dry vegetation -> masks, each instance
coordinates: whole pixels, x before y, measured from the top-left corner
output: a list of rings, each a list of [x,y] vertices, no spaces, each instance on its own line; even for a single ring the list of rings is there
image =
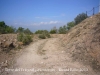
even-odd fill
[[[65,38],[62,38],[63,41],[66,47],[66,52],[67,52],[69,51],[75,61],[78,60],[76,61],[80,61],[84,63],[85,64],[90,65],[94,68],[93,69],[97,71],[97,70],[100,71],[100,14],[98,14],[96,15],[86,19],[76,26],[71,29],[68,33]]]
[[[47,62],[49,64],[45,64],[49,67],[51,67],[53,64],[54,66],[52,67],[56,67],[57,68],[58,66],[61,67],[56,65],[57,61],[59,62],[60,66],[62,62],[65,66],[69,65],[64,63],[70,62],[68,58],[67,61],[68,62],[63,61],[68,57],[65,56],[69,56],[65,54],[69,54],[71,56],[70,60],[72,57],[73,59],[70,64],[73,68],[73,65],[76,66],[76,64],[73,64],[72,61],[75,63],[76,61],[80,63],[80,62],[84,64],[85,65],[90,65],[93,69],[94,71],[99,72],[100,72],[100,14],[97,14],[97,15],[90,17],[86,19],[79,24],[69,30],[67,34],[50,34],[51,38],[47,39],[43,39],[41,41],[39,37],[39,34],[34,34],[33,37],[33,44],[34,42],[36,43],[31,45],[25,49],[30,49],[30,51],[28,51],[28,53],[34,56],[34,55],[30,53],[32,53],[36,54],[37,58],[38,61],[37,61],[40,66],[37,67],[44,66],[39,64],[40,60],[43,61],[41,58],[42,57],[50,55],[52,57],[51,60],[49,58],[43,58],[45,59],[49,59]],[[15,56],[17,50],[12,51],[10,50],[12,49],[17,47],[23,44],[22,42],[18,42],[17,39],[17,34],[4,34],[0,35],[0,66],[5,67],[10,66],[6,64],[1,65],[3,64],[1,63],[6,63],[6,59],[9,63],[7,64],[12,63],[10,62],[14,60],[11,58]],[[22,58],[23,57],[26,61],[27,60],[30,58],[29,56],[28,59],[26,59],[25,55],[26,57],[27,52],[26,51],[26,54],[23,54]],[[29,64],[33,62],[33,58],[32,60],[31,58],[32,62],[28,62]],[[33,52],[33,51],[35,51],[37,52],[37,54]],[[61,61],[63,58],[64,60],[61,62]],[[59,59],[59,60],[55,61],[55,60],[58,59]],[[23,64],[23,61],[20,63]],[[6,52],[2,52],[2,51],[6,51]],[[42,56],[40,57],[38,56],[38,55]],[[58,55],[60,58],[60,59],[58,58]],[[54,59],[55,56],[57,58],[55,59],[55,58]],[[61,55],[63,57],[60,57],[60,56]],[[34,75],[38,75],[38,72],[37,74]],[[36,49],[38,50],[36,51],[35,48]],[[8,53],[9,51],[11,52],[9,53]],[[20,58],[19,58],[20,60],[22,59]],[[34,60],[36,60],[35,57]],[[51,62],[52,60],[54,62]],[[35,65],[36,67],[38,66],[36,65]],[[33,50],[31,49],[35,49],[34,50]],[[55,50],[54,52],[52,51]],[[33,63],[36,64],[38,63]],[[66,74],[61,74],[64,75]],[[30,52],[31,50],[32,52]],[[79,65],[78,67],[80,67]],[[61,75],[60,73],[59,75]],[[60,39],[57,39],[58,38]],[[60,49],[62,50],[59,50]],[[65,52],[67,53],[64,53]],[[52,65],[49,65],[50,64]]]

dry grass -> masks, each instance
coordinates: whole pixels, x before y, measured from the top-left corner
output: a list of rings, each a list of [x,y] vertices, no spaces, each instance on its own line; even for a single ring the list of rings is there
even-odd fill
[[[85,63],[83,64],[91,65],[93,68],[94,69],[97,71],[100,71],[100,14],[98,14],[93,16],[91,17],[93,18],[88,18],[83,21],[79,24],[72,28],[66,35],[66,37],[62,38],[62,40],[66,46],[66,52],[70,52],[71,53],[74,60],[81,61]]]

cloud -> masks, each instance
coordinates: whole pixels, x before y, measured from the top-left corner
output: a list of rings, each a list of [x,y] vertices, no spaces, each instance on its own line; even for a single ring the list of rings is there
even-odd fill
[[[62,22],[59,21],[51,21],[47,22],[42,22],[36,23],[30,24],[34,26],[46,25],[57,24]]]
[[[67,15],[63,14],[65,13],[61,14],[57,16],[52,16],[44,17],[40,17],[38,16],[34,18],[38,19],[47,19],[59,17],[63,17]]]
[[[59,21],[50,21],[49,24],[55,24],[59,23]]]

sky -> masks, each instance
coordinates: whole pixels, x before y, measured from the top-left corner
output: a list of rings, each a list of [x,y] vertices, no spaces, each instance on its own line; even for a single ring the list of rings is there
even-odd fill
[[[17,28],[19,27],[28,28],[32,31],[35,32],[37,30],[43,30],[41,29],[46,30],[44,29],[49,30],[50,30],[54,27],[59,28],[60,26],[67,25],[68,22],[74,21],[74,18],[79,14],[83,12],[84,13],[86,13],[86,11],[91,11],[91,12],[88,13],[88,15],[91,15],[92,13],[91,9],[93,9],[93,7],[95,7],[99,5],[99,0],[0,0],[0,21],[4,21],[7,25],[12,26]],[[95,14],[98,9],[99,8],[95,9]]]

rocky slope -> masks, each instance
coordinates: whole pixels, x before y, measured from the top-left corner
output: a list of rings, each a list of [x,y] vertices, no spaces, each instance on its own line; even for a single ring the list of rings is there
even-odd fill
[[[15,50],[16,52],[13,52],[9,54],[3,53],[0,50],[0,74],[3,75],[20,75],[24,74],[29,75],[52,75],[74,75],[99,75],[100,73],[100,14],[96,14],[98,15],[95,15],[86,19],[79,24],[74,27],[65,35],[55,35],[55,34],[50,36],[54,37],[53,38],[42,40],[36,40],[38,39],[37,35],[33,37],[35,38],[32,39],[37,39],[32,41],[34,42],[30,45],[21,50],[20,50],[16,55],[17,50]],[[9,51],[8,47],[10,48],[18,46],[17,35],[15,34],[3,34],[5,35],[0,35],[0,48],[5,49],[3,50],[8,49]],[[2,70],[2,66],[3,68],[7,67],[7,65],[7,64],[11,64],[8,67],[19,68],[39,68],[43,69],[44,68],[49,68],[57,70],[53,72],[16,72],[18,73],[10,72],[3,72]],[[68,72],[64,71],[60,72],[59,69],[60,68],[64,69],[71,68],[83,68],[85,67],[89,69],[89,71],[83,72]],[[16,63],[14,62],[12,61],[16,61]],[[15,58],[12,58],[13,57]],[[94,72],[95,71],[97,72]]]
[[[17,38],[17,34],[1,34],[0,37],[0,51],[4,50],[2,51],[8,51],[12,48],[16,47],[18,44]]]
[[[95,71],[99,71],[100,73],[100,14],[96,14],[98,15],[95,15],[86,19],[79,24],[74,27],[67,33],[65,37],[62,38],[63,43],[64,41],[64,45],[66,48],[66,52],[67,52],[69,51],[72,56],[75,62],[76,61],[80,61],[85,64],[88,65],[90,65]]]

